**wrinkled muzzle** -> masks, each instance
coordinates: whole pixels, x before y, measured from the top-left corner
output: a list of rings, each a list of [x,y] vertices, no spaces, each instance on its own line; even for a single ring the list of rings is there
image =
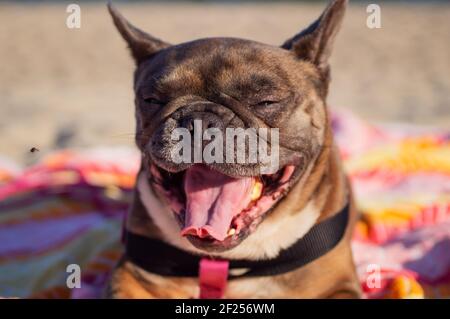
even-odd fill
[[[241,176],[253,176],[265,173],[273,173],[279,169],[279,148],[278,129],[250,127],[237,115],[226,107],[212,103],[201,103],[182,107],[177,110],[157,127],[147,146],[151,157],[156,164],[169,171],[178,172],[186,169],[194,164],[206,164],[227,175],[236,177]]]

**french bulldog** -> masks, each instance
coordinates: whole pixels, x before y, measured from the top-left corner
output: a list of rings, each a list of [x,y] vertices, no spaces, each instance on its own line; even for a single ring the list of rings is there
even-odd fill
[[[358,298],[361,292],[353,261],[350,240],[357,215],[353,202],[351,188],[342,166],[338,151],[334,143],[326,101],[330,79],[329,61],[332,45],[341,25],[347,4],[347,0],[334,0],[314,23],[279,46],[275,46],[237,38],[209,38],[173,45],[147,34],[131,24],[109,3],[108,8],[117,29],[128,45],[136,65],[134,77],[136,130],[135,139],[142,156],[141,168],[138,174],[134,197],[126,222],[126,251],[112,274],[106,293],[108,298],[197,298],[201,292],[201,276],[181,269],[181,263],[191,270],[200,265],[187,265],[191,260],[204,259],[229,263],[221,298]],[[228,150],[235,145],[231,160],[215,161],[193,159],[194,147],[187,157],[190,161],[174,160],[174,154],[179,154],[179,137],[174,139],[173,132],[180,128],[195,140],[195,135],[211,138],[207,129],[225,135],[230,128],[253,129],[258,138],[264,128],[277,138],[276,143],[269,139],[269,133],[264,138],[267,152],[277,154],[277,167],[271,171],[262,159],[236,161],[238,149],[249,152],[250,143],[220,140],[216,145]],[[194,143],[204,152],[209,145],[202,139]]]

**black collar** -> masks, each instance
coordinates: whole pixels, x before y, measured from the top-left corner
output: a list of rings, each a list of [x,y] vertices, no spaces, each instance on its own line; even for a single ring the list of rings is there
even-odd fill
[[[285,273],[301,267],[324,255],[336,246],[342,238],[347,228],[349,209],[349,203],[342,210],[335,215],[312,227],[308,233],[291,246],[281,251],[276,258],[256,261],[250,260],[229,260],[229,269],[245,268],[249,270],[243,274],[237,275],[229,274],[229,278],[264,276],[270,276]],[[177,248],[164,242],[126,231],[126,254],[130,261],[146,271],[164,276],[191,277],[198,277],[199,261],[203,256],[193,254]]]

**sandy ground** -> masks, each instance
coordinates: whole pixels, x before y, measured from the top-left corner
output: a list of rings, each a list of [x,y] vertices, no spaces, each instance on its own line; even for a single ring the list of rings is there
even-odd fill
[[[68,29],[65,25],[66,13],[64,4],[28,5],[0,4],[0,122],[0,154],[28,163],[61,145],[76,146],[132,144],[132,135],[134,128],[132,86],[133,65],[123,42],[113,27],[104,4],[82,4],[82,29]],[[364,6],[352,5],[337,43],[332,61],[333,79],[329,101],[331,105],[349,108],[370,121],[398,121],[450,127],[450,5],[396,5],[382,4],[382,29],[368,29],[365,23],[367,14]],[[138,26],[161,38],[174,43],[207,36],[238,36],[278,45],[307,25],[320,14],[323,6],[298,4],[170,4],[144,4],[132,5],[118,4],[124,14]],[[40,148],[39,155],[30,155],[29,150],[32,146]]]

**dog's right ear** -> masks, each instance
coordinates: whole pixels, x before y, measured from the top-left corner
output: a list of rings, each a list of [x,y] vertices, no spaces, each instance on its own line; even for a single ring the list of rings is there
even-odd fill
[[[316,65],[319,70],[322,74],[325,80],[329,78],[329,66],[328,61],[330,57],[333,43],[342,23],[348,0],[333,0],[320,17],[312,24],[304,30],[285,42],[282,46],[282,48],[293,51],[298,58],[305,59]]]
[[[108,2],[108,9],[112,17],[114,23],[116,27],[122,36],[128,44],[131,51],[132,55],[136,62],[138,64],[147,58],[161,50],[170,46],[171,45],[146,33],[142,31],[135,27],[124,18],[120,12],[112,6],[111,2]]]

